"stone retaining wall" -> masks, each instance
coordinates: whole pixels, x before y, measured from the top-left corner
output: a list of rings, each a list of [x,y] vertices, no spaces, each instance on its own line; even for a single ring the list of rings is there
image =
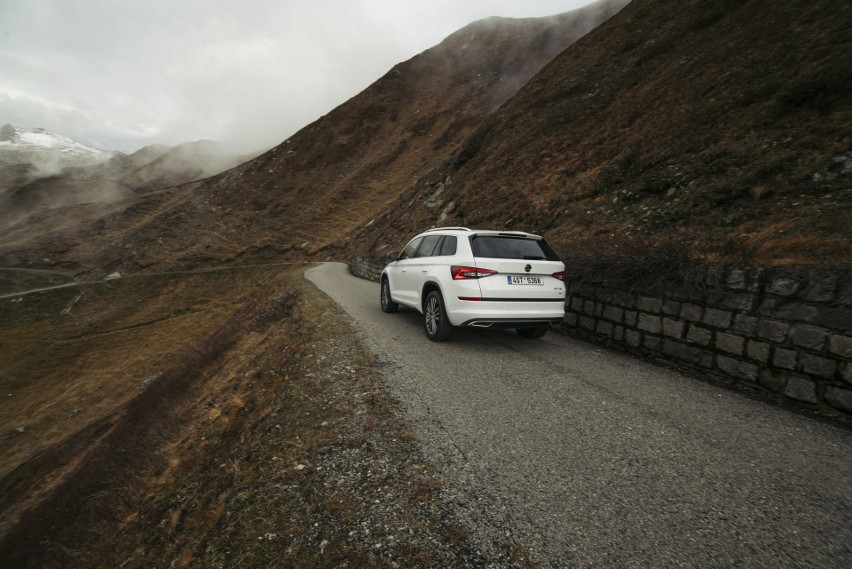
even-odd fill
[[[386,265],[386,261],[382,261],[374,258],[360,257],[355,257],[350,260],[349,269],[352,274],[361,278],[378,282],[382,271]]]
[[[604,278],[569,281],[566,302],[565,331],[654,359],[667,361],[733,380],[753,388],[769,391],[813,408],[852,418],[852,270],[791,270],[711,266],[688,285],[646,287],[640,290],[612,285]],[[386,262],[358,256],[349,265],[355,276],[377,281]]]
[[[706,273],[691,285],[659,287],[638,291],[608,286],[605,279],[568,283],[565,324],[569,333],[620,346],[628,350],[722,376],[750,386],[778,394],[821,410],[852,417],[852,270],[773,270],[716,266],[707,268]]]

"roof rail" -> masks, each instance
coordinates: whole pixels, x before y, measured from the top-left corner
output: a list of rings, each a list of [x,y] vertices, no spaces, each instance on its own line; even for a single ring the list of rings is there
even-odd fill
[[[466,227],[438,227],[436,228],[431,228],[427,230],[426,231],[426,232],[437,231],[455,230],[464,231],[470,231],[472,230]]]

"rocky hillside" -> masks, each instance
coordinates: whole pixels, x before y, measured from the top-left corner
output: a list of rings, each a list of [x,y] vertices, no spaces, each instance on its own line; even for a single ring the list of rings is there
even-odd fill
[[[626,0],[616,0],[551,18],[515,19],[492,18],[475,23],[449,36],[439,45],[397,66],[361,93],[258,158],[207,181],[153,192],[141,198],[124,202],[121,211],[110,210],[99,216],[87,211],[86,230],[70,238],[66,231],[52,231],[32,239],[18,237],[14,247],[0,248],[0,256],[6,263],[28,259],[60,259],[70,266],[86,269],[120,266],[127,270],[170,264],[194,265],[238,259],[310,253],[348,241],[355,229],[391,205],[415,182],[449,159],[490,113],[496,110],[551,59],[622,7]]]
[[[852,7],[841,1],[758,0],[742,1],[635,0],[620,13],[559,56],[495,114],[489,116],[450,161],[412,186],[396,203],[390,205],[373,226],[362,228],[365,252],[375,252],[417,230],[437,223],[517,228],[544,232],[566,252],[594,241],[646,243],[661,239],[698,241],[697,251],[713,252],[724,242],[729,250],[750,250],[759,263],[852,261],[852,188],[852,35]]]
[[[51,231],[0,240],[0,264],[31,264],[46,257],[73,270],[133,270],[289,258],[345,258],[352,254],[383,255],[417,231],[436,225],[508,227],[544,233],[565,255],[606,245],[610,251],[674,242],[700,258],[728,258],[761,264],[834,263],[852,261],[850,242],[852,86],[852,9],[842,0],[779,0],[640,0],[600,3],[553,18],[519,20],[491,18],[459,30],[437,46],[393,68],[370,87],[260,157],[205,181],[152,191],[126,200],[107,212],[89,206],[67,212],[80,220],[72,234],[44,218]]]

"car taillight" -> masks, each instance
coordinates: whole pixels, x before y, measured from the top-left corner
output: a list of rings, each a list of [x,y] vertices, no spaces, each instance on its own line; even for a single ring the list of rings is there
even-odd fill
[[[552,274],[553,277],[560,280],[560,281],[564,281],[565,279],[565,273],[564,271],[560,271]]]
[[[475,267],[463,266],[451,266],[451,275],[454,280],[477,279],[491,275],[496,274],[496,271],[485,269],[480,269]]]

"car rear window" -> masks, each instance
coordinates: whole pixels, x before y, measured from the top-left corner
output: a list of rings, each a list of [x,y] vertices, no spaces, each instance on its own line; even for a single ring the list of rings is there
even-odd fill
[[[543,240],[511,236],[493,236],[479,235],[470,237],[472,250],[475,257],[535,260],[549,260],[558,261],[559,257]]]
[[[441,245],[440,253],[436,253],[441,256],[448,256],[455,255],[457,250],[457,238],[454,236],[445,236],[445,237]]]

